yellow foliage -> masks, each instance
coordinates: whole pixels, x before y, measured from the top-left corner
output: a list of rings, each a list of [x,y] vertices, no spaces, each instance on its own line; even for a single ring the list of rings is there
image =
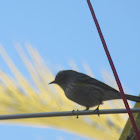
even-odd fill
[[[51,86],[47,84],[54,79],[54,77],[51,72],[46,65],[39,54],[36,49],[33,49],[31,45],[27,45],[27,49],[31,59],[28,58],[19,44],[15,44],[16,48],[21,59],[24,63],[30,74],[35,85],[30,84],[26,77],[22,75],[12,60],[8,55],[2,46],[0,46],[0,54],[3,58],[8,66],[15,77],[15,79],[6,73],[0,70],[0,114],[2,115],[6,114],[10,114],[46,112],[69,111],[75,109],[84,109],[84,108],[72,102],[66,98],[62,90],[56,85]],[[7,123],[12,122],[22,124],[41,126],[48,127],[55,127],[59,129],[67,131],[89,137],[97,139],[117,140],[125,123],[126,119],[126,115],[114,114],[116,115],[100,115],[100,117],[94,115],[84,116],[79,116],[79,119],[76,119],[76,117],[59,117],[27,119],[21,119],[17,120],[3,121]],[[124,107],[122,101],[112,101],[110,102],[105,102],[103,106],[100,107],[103,109],[116,108],[120,108]],[[84,67],[86,71],[93,75],[88,65],[84,63]],[[107,73],[104,73],[104,78],[112,75],[107,75]],[[114,83],[113,79],[109,79],[112,81],[112,85]]]

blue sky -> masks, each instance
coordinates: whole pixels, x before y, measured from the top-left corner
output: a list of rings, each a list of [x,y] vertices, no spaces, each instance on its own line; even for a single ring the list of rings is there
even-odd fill
[[[54,128],[45,128],[31,127],[27,126],[13,125],[7,125],[7,124],[5,125],[1,124],[0,128],[0,132],[2,132],[1,135],[1,139],[4,140],[8,140],[12,139],[13,140],[26,140],[24,139],[29,140],[73,140],[71,139],[78,140],[84,140],[88,138],[85,137],[81,137],[75,134],[76,135],[72,134],[62,131],[60,131]]]
[[[88,63],[97,79],[103,81],[101,74],[102,70],[105,69],[111,73],[111,70],[99,37],[86,2],[86,0],[72,0],[68,1],[64,0],[54,0],[48,1],[44,0],[36,1],[31,0],[29,1],[6,0],[1,2],[0,9],[0,44],[2,44],[16,65],[28,79],[29,75],[23,64],[18,58],[19,57],[14,47],[14,42],[19,42],[24,47],[26,43],[29,43],[35,47],[48,65],[55,67],[59,65],[64,67],[66,69],[71,69],[68,63],[71,59],[75,62],[81,72],[85,72],[81,65],[84,62]],[[140,15],[139,0],[132,1],[122,0],[114,1],[110,0],[106,1],[102,0],[98,1],[92,1],[93,6],[104,36],[121,81],[125,87],[127,87],[129,94],[133,94],[137,95],[140,91],[140,67],[139,63],[140,58],[139,54],[140,50]],[[28,129],[31,131],[29,139],[37,139],[32,131],[37,131],[42,137],[46,138],[45,134],[41,128],[22,128],[18,126],[7,126],[0,125],[1,132],[6,133],[11,131],[18,131],[19,135]],[[7,66],[0,56],[0,69],[11,74]],[[6,139],[19,139],[14,132],[9,134],[9,138],[7,134]],[[77,136],[73,136],[73,139],[78,139]],[[4,126],[7,129],[3,129]],[[52,131],[47,129],[46,131]],[[63,133],[61,133],[63,138]]]

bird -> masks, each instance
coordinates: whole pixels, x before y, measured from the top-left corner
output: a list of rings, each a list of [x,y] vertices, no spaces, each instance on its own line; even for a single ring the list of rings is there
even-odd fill
[[[89,108],[96,106],[98,107],[94,110],[99,110],[99,106],[105,101],[118,99],[122,99],[121,96],[120,92],[106,84],[100,81],[85,74],[72,70],[63,70],[59,72],[58,72],[56,76],[54,81],[53,81],[48,84],[56,84],[60,86],[63,90],[67,98],[74,102],[87,108],[84,110],[89,110]],[[126,98],[129,100],[137,102],[140,102],[140,97],[138,96],[131,95],[125,94]]]

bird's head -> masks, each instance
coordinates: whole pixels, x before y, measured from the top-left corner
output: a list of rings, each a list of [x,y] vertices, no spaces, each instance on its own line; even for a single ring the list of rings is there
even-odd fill
[[[65,89],[66,86],[71,80],[72,79],[74,78],[74,74],[73,76],[74,71],[70,70],[66,70],[58,72],[56,76],[54,81],[53,81],[48,84],[57,84],[63,89]]]

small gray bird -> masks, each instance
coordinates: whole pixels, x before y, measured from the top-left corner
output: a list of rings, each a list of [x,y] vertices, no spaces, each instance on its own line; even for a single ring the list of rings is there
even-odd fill
[[[79,104],[80,105],[85,106],[87,111],[90,107],[97,106],[98,106],[96,110],[98,110],[100,105],[104,101],[118,99],[122,99],[121,96],[120,92],[119,92],[113,88],[87,75],[71,70],[63,70],[65,71],[60,71],[56,76],[54,81],[49,83],[49,84],[53,84],[53,83],[57,84],[63,89],[65,94],[67,98]],[[125,94],[127,99],[130,100],[137,102],[140,102],[140,97],[136,96],[130,95]]]

